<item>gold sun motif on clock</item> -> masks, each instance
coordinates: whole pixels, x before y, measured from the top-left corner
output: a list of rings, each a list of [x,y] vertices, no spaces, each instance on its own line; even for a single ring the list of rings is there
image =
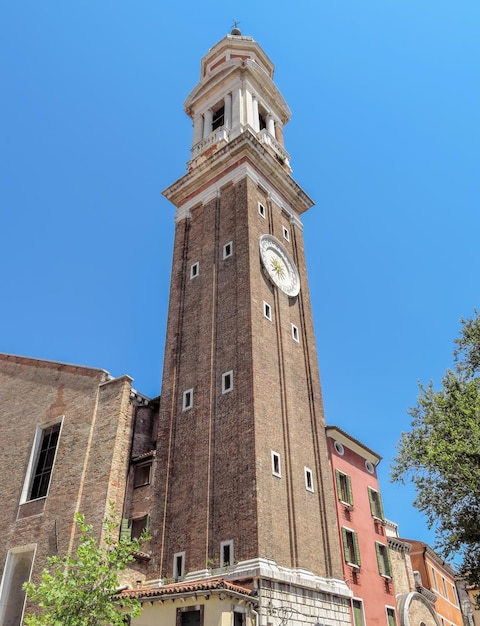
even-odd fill
[[[271,258],[270,261],[271,268],[278,278],[282,279],[285,278],[285,268],[282,262],[279,258]]]

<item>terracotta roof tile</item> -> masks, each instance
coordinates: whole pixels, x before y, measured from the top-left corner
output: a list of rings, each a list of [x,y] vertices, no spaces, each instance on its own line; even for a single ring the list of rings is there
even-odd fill
[[[213,578],[204,580],[188,582],[182,582],[165,585],[158,587],[147,587],[131,590],[124,590],[118,597],[126,597],[139,599],[159,597],[167,595],[180,595],[185,593],[196,592],[220,590],[230,591],[244,595],[251,596],[252,590],[233,583],[231,583],[222,578]]]

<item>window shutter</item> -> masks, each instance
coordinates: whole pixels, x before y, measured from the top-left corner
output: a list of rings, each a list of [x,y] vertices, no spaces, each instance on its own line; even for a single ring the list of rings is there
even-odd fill
[[[368,488],[368,492],[370,507],[372,517],[373,516],[375,516],[375,504],[373,495],[373,491],[369,486]]]
[[[379,573],[382,575],[386,573],[383,570],[383,561],[380,549],[380,545],[376,542],[375,543],[375,549],[377,558],[377,562]]]
[[[354,505],[351,477],[347,475],[346,477],[347,487],[347,491],[346,498],[347,496],[347,501],[350,505]]]
[[[343,543],[344,557],[346,563],[350,562],[350,553],[348,545],[347,534],[346,528],[342,528],[342,539]]]
[[[131,527],[130,520],[127,518],[123,518],[121,523],[120,532],[120,541],[124,541],[132,539],[131,538]]]
[[[378,507],[378,515],[383,521],[385,518],[384,514],[382,498],[380,492],[377,492],[377,496],[378,500],[377,499]]]
[[[335,473],[335,475],[337,491],[337,496],[339,500],[343,499],[342,489],[340,472],[336,468]]]
[[[354,563],[359,566],[361,565],[360,552],[359,547],[358,536],[356,532],[352,532],[353,537],[354,547],[355,548]]]
[[[387,568],[387,572],[386,572],[388,576],[392,577],[392,567],[391,563],[390,554],[388,547],[389,546],[385,546],[386,564]]]

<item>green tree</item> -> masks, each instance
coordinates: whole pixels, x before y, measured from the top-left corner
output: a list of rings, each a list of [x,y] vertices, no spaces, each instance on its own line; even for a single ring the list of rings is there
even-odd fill
[[[31,582],[25,583],[24,588],[29,598],[39,610],[38,614],[32,613],[24,617],[24,623],[29,626],[124,626],[126,617],[136,617],[140,612],[140,604],[137,600],[129,598],[122,599],[121,606],[115,596],[120,584],[119,575],[134,559],[133,552],[140,549],[143,542],[149,538],[144,535],[140,539],[118,538],[118,525],[111,505],[110,511],[103,523],[104,536],[102,544],[98,544],[93,532],[93,526],[86,523],[84,515],[76,513],[75,519],[79,532],[78,546],[75,552],[62,556],[53,556],[48,558],[48,567],[42,571],[40,583],[36,584]]]
[[[437,543],[436,547],[446,559],[458,554],[463,560],[462,571],[471,584],[480,585],[480,316],[475,310],[475,316],[468,320],[461,319],[462,327],[460,335],[455,341],[456,346],[454,351],[455,369],[446,371],[440,389],[435,391],[431,382],[427,387],[421,385],[417,405],[408,411],[412,418],[412,431],[402,434],[398,447],[398,453],[392,465],[391,478],[404,484],[408,481],[412,481],[416,489],[415,507],[425,514],[430,528],[435,528]]]

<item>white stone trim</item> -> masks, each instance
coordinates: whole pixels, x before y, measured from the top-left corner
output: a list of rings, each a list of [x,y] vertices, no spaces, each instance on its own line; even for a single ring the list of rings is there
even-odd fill
[[[202,192],[196,195],[183,205],[177,209],[175,216],[175,221],[178,222],[182,219],[191,217],[191,209],[200,203],[205,204],[215,198],[221,189],[229,183],[235,184],[247,177],[257,185],[262,186],[270,196],[273,203],[288,213],[290,223],[303,231],[303,224],[300,218],[290,206],[286,205],[284,201],[275,191],[266,178],[260,175],[253,167],[246,163],[243,163],[227,173]]]

